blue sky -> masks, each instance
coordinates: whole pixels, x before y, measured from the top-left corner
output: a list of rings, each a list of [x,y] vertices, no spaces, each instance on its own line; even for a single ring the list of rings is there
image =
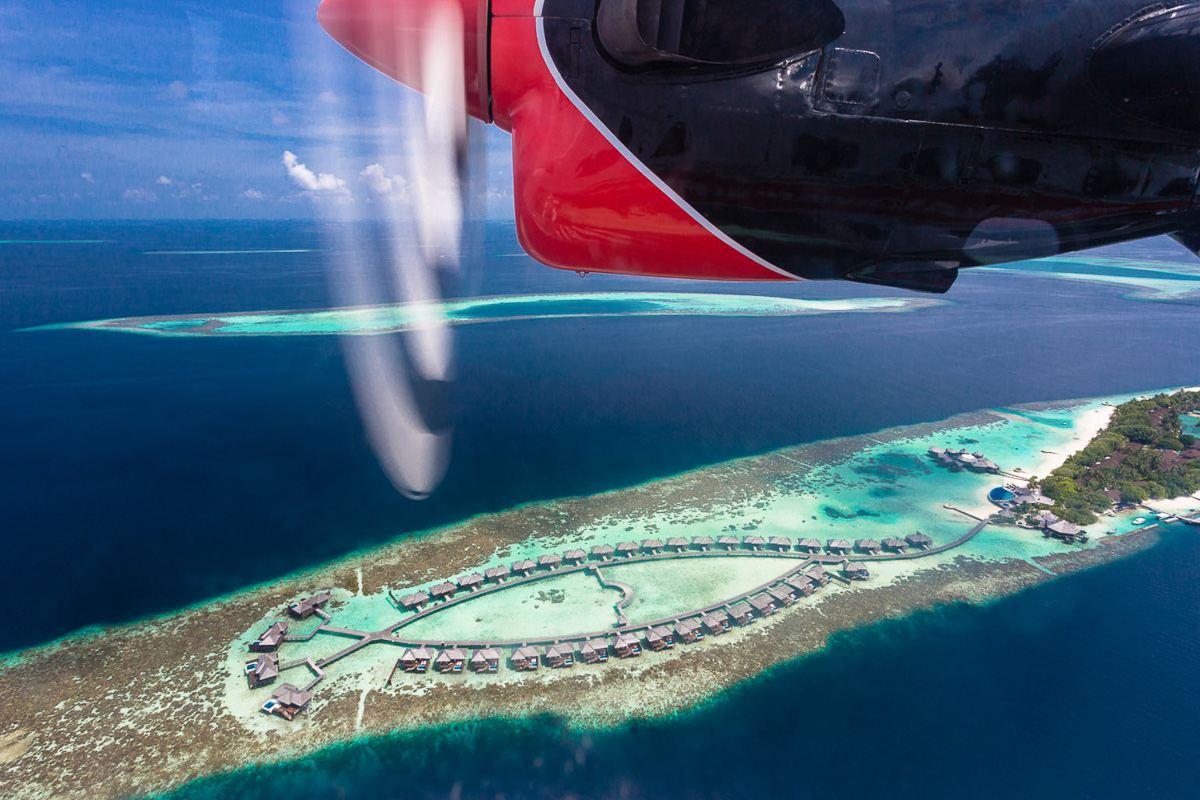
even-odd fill
[[[58,0],[3,0],[0,17],[0,219],[56,218],[306,218],[329,203],[368,214],[387,196],[406,197],[405,123],[419,114],[420,98],[357,62],[321,31],[315,20],[316,0],[177,2],[170,0],[106,0],[101,4]],[[507,134],[477,125],[486,154],[487,195],[477,200],[491,217],[511,216],[511,161]]]

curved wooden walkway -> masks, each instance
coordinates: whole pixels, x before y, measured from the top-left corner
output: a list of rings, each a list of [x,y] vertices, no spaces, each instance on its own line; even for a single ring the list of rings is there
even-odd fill
[[[876,562],[925,558],[959,547],[972,539],[989,523],[985,518],[958,538],[946,544],[914,552],[867,554],[854,556],[802,553],[787,551],[707,550],[644,554],[558,568],[513,579],[463,594],[410,615],[379,631],[369,632],[327,626],[328,618],[312,633],[299,638],[306,640],[323,630],[332,634],[359,638],[353,644],[327,657],[315,661],[315,667],[327,666],[371,644],[382,643],[407,647],[446,647],[446,641],[401,638],[395,635],[398,630],[448,608],[492,593],[584,571],[598,572],[602,566],[702,558],[785,558],[797,560],[799,564],[776,578],[727,600],[699,609],[632,625],[626,621],[606,630],[558,636],[507,640],[453,641],[454,646],[470,648],[542,645],[580,641],[634,631],[702,615],[727,607],[768,589],[815,565],[836,565],[847,561]],[[629,594],[616,606],[620,619],[625,619],[622,610],[633,598],[633,589],[624,584],[609,582],[610,586]],[[597,574],[604,586],[606,579]]]

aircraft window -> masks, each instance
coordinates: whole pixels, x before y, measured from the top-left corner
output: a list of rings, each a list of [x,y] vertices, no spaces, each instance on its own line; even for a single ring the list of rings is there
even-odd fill
[[[626,66],[637,67],[659,63],[708,64],[743,64],[768,61],[819,49],[841,35],[845,24],[843,14],[832,0],[603,0],[597,14],[597,33],[602,45],[611,57]]]

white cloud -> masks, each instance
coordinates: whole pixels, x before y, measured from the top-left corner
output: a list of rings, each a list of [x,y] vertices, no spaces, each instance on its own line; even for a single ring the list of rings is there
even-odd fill
[[[187,84],[177,79],[169,84],[166,91],[167,96],[176,100],[186,100],[189,95],[189,88]]]
[[[271,124],[277,127],[289,125],[291,121],[289,117],[281,111],[277,109],[272,109],[270,117]]]
[[[263,193],[251,188],[250,188],[241,193],[241,197],[251,200],[261,200],[265,199],[265,195]]]
[[[94,184],[97,182],[91,172],[83,172],[80,176],[83,180],[90,184]]]
[[[155,182],[159,185],[168,186],[173,185],[173,181],[164,175],[160,175]]]
[[[294,183],[302,189],[311,192],[349,194],[344,181],[331,174],[325,173],[314,174],[305,164],[299,163],[297,156],[290,151],[285,151],[282,157],[282,162]]]
[[[124,191],[122,195],[123,199],[132,202],[141,204],[157,202],[158,198],[156,194],[144,188],[132,188]]]
[[[372,193],[378,196],[386,196],[393,195],[400,198],[407,197],[407,183],[403,177],[398,175],[388,176],[382,164],[376,163],[368,166],[360,172],[360,178],[365,182]]]
[[[329,90],[323,90],[317,97],[317,101],[321,103],[333,105],[339,104],[341,102],[341,98],[335,93]]]

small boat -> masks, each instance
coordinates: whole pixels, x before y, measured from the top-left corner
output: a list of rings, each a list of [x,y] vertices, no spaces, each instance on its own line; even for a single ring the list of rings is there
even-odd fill
[[[1138,517],[1131,522],[1135,525],[1141,525],[1145,524],[1148,520],[1143,517]]]
[[[1109,529],[1106,533],[1109,535],[1114,535],[1118,533],[1117,529],[1113,528],[1115,529]]]
[[[1161,521],[1170,518],[1172,515],[1166,512],[1161,512],[1156,515],[1156,519]]]

